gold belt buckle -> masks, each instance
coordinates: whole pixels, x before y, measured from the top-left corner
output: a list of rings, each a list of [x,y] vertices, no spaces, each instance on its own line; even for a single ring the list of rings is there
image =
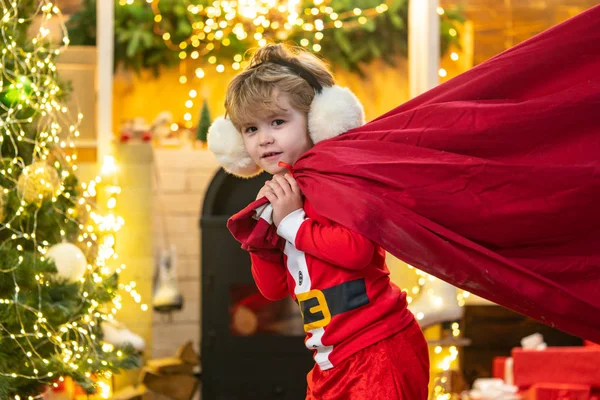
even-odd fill
[[[309,310],[311,314],[315,314],[319,312],[323,313],[323,318],[317,321],[312,322],[304,325],[304,330],[308,331],[327,326],[331,320],[331,314],[326,300],[322,290],[314,289],[304,293],[300,293],[296,295],[298,302],[301,303],[316,297],[318,304],[310,308]],[[302,306],[300,309],[303,318],[304,320],[304,315],[302,311]]]

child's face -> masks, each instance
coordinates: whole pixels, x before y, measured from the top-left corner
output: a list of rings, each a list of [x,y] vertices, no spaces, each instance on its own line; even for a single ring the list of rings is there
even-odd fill
[[[275,92],[274,95],[281,110],[269,115],[257,115],[255,119],[242,126],[242,134],[245,146],[252,160],[265,171],[273,175],[287,172],[287,168],[278,166],[280,160],[292,166],[301,155],[311,148],[313,144],[308,133],[306,115],[292,107],[287,94]]]

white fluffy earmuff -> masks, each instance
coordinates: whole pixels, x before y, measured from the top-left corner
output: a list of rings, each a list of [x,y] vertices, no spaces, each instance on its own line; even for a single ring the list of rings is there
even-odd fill
[[[218,117],[209,128],[207,136],[208,148],[215,156],[217,160],[226,172],[237,176],[250,178],[261,173],[262,171],[249,155],[244,145],[242,135],[230,120],[223,117]]]
[[[321,94],[316,94],[311,104],[310,110],[308,114],[308,127],[311,138],[314,144],[337,136],[350,130],[361,126],[365,124],[365,116],[362,104],[350,89],[335,85],[330,87],[323,87]]]
[[[320,93],[316,93],[311,105],[308,115],[308,128],[310,136],[314,144],[332,138],[352,129],[365,125],[365,119],[363,107],[359,100],[349,89],[335,85],[330,87],[323,87]],[[244,146],[242,135],[235,127],[229,118],[218,117],[210,127],[208,133],[208,149],[214,153],[217,160],[226,172],[241,177],[250,178],[263,172],[251,159]]]

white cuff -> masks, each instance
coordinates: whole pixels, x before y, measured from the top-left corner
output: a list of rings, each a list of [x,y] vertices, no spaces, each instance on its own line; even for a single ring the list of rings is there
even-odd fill
[[[295,246],[295,241],[297,233],[300,227],[305,219],[305,211],[301,208],[287,215],[280,223],[277,230],[277,234]]]
[[[261,219],[261,218],[265,220],[269,225],[273,223],[273,219],[272,217],[273,211],[273,207],[270,203],[266,203],[266,204],[256,209],[253,218],[257,220]]]

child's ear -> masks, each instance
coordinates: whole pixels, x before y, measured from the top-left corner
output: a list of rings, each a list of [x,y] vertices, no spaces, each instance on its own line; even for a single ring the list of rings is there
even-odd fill
[[[308,126],[309,132],[314,144],[334,137],[365,124],[365,118],[363,106],[358,99],[349,89],[335,85],[331,87],[324,87],[321,93],[315,95],[308,116]]]
[[[224,170],[229,173],[244,178],[250,178],[263,172],[256,163],[250,157],[245,147],[241,133],[236,129],[231,120],[223,117],[217,117],[209,129],[207,137],[208,147]]]

